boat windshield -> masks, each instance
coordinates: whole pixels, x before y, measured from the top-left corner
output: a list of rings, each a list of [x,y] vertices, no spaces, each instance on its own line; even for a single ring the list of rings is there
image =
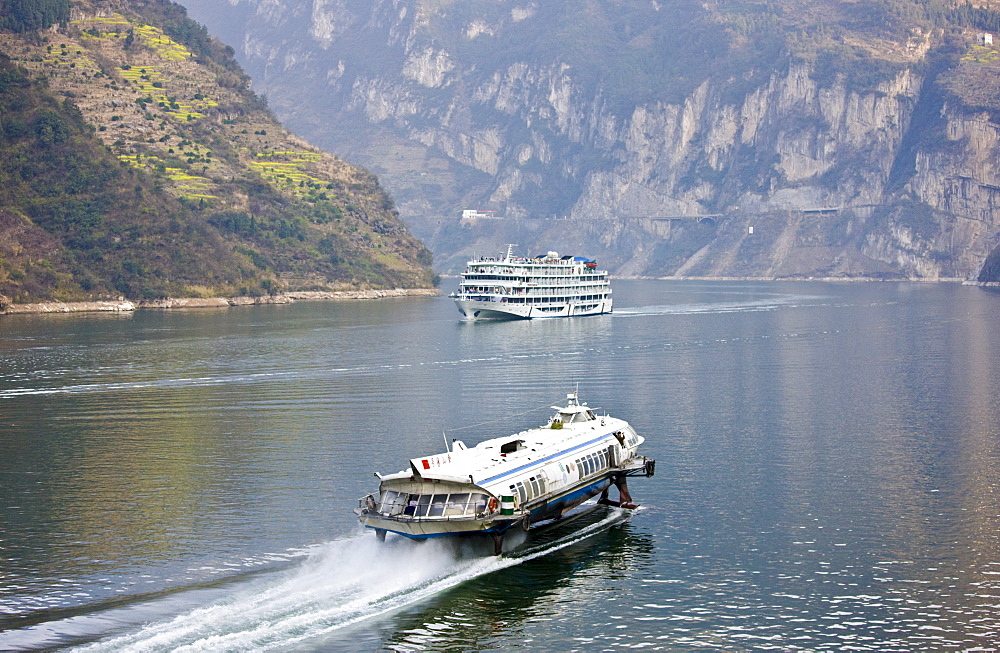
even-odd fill
[[[459,493],[415,494],[386,490],[381,494],[378,512],[390,516],[419,517],[439,517],[443,518],[472,516],[486,510],[488,495],[480,493]]]

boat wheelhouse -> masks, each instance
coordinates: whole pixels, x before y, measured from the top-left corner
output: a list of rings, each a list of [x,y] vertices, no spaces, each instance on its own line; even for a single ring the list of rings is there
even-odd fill
[[[448,452],[409,460],[409,468],[394,474],[376,475],[380,480],[379,492],[362,497],[355,512],[364,526],[374,529],[381,540],[388,531],[415,539],[480,533],[492,536],[496,554],[500,554],[504,532],[516,526],[528,530],[533,523],[560,517],[587,500],[600,494],[602,503],[634,509],[625,479],[635,475],[653,476],[656,462],[636,454],[644,440],[626,421],[606,415],[599,416],[573,393],[545,425],[505,437],[486,440],[471,448],[456,439]],[[618,488],[619,501],[609,500],[608,491],[613,484]]]
[[[513,255],[514,245],[509,245],[505,257],[482,257],[469,261],[462,276],[458,292],[451,295],[462,315],[471,320],[484,319],[525,319],[597,315],[612,312],[612,292],[607,271],[597,269],[596,261],[584,257],[568,255],[562,256],[553,251],[534,257],[517,257]]]

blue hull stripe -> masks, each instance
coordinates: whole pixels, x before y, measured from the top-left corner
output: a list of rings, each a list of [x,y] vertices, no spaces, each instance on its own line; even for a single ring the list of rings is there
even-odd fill
[[[551,460],[559,458],[578,450],[613,437],[612,433],[607,433],[599,437],[589,441],[538,460],[504,472],[476,483],[478,485],[484,485],[508,476],[528,469],[535,466],[541,465]]]

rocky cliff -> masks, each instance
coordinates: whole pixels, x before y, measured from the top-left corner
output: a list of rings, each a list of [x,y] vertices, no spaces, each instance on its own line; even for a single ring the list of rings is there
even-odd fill
[[[509,241],[528,251],[554,248],[597,256],[619,275],[794,278],[824,277],[945,279],[976,277],[997,241],[998,131],[996,98],[975,95],[998,76],[997,51],[976,41],[991,12],[900,0],[858,4],[816,0],[786,3],[586,2],[521,3],[378,0],[361,8],[339,1],[247,0],[232,6],[221,0],[190,0],[191,14],[236,45],[258,89],[293,129],[373,168],[393,194],[404,218],[435,253],[443,270],[454,270],[471,250],[490,251]],[[461,208],[491,209],[501,218],[459,222]]]

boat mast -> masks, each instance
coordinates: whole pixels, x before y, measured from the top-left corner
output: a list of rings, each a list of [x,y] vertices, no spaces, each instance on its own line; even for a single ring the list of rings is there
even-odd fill
[[[505,258],[505,262],[508,262],[512,260],[513,256],[514,247],[516,247],[516,244],[508,244],[506,257]]]

